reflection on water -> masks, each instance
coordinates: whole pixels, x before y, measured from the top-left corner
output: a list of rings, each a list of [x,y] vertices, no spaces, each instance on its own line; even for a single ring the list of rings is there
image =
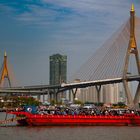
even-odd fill
[[[17,140],[57,140],[55,139],[62,140],[140,140],[140,127],[126,127],[128,126],[122,127],[117,127],[107,126],[109,127],[103,126],[104,127],[98,126],[56,126],[58,127],[53,126],[35,127],[21,127],[17,126],[14,124],[13,124],[6,127],[0,127],[0,140],[12,140],[10,139]],[[0,119],[4,119],[5,118],[5,114],[4,113],[0,113]]]

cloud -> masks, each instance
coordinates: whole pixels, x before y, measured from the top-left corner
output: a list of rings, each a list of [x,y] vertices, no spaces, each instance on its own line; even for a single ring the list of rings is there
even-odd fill
[[[35,25],[33,24],[40,25],[38,24],[43,25],[51,24],[53,22],[60,21],[66,18],[70,15],[74,13],[74,11],[70,8],[63,7],[55,4],[56,3],[43,3],[40,1],[32,2],[34,1],[26,1],[23,3],[19,3],[18,1],[16,2],[6,2],[0,3],[1,11],[3,13],[10,16],[15,19],[20,21],[24,21],[26,25],[27,24],[30,24]]]
[[[8,15],[10,13],[14,13],[15,11],[15,9],[7,5],[1,4],[0,2],[0,14],[4,13],[4,14]]]
[[[120,1],[110,1],[109,3],[105,3],[105,1],[89,0],[68,0],[70,1],[62,0],[35,0],[37,1],[29,0],[31,1],[24,0],[26,1],[21,0],[19,3],[19,1],[11,2],[12,1],[5,2],[1,2],[0,7],[2,7],[2,9],[1,11],[10,15],[16,19],[20,21],[24,21],[26,25],[27,24],[45,25],[53,23],[51,22],[56,22],[70,20],[75,20],[76,18],[80,19],[81,18],[85,18],[83,19],[89,18],[87,19],[94,18],[96,15],[96,18],[101,17],[102,17],[102,15],[107,16],[111,14],[115,14],[114,9],[118,5],[121,7],[123,7],[123,3],[122,5]],[[121,12],[121,10],[120,10],[117,12]]]
[[[58,5],[58,6],[70,8],[76,11],[81,12],[89,12],[94,11],[98,12],[102,11],[103,12],[109,10],[111,10],[118,5],[120,7],[122,7],[128,3],[127,0],[125,0],[126,2],[127,3],[123,2],[123,4],[120,0],[114,1],[109,1],[109,2],[102,0],[103,1],[95,0],[66,0],[68,1],[64,0],[41,0],[42,2],[42,3],[46,4],[48,3]]]
[[[25,23],[23,24],[38,25],[45,26],[49,24],[53,24],[55,22],[62,22],[74,20],[80,20],[82,19],[91,21],[95,20],[93,19],[95,18],[100,20],[96,20],[101,22],[107,24],[109,18],[107,20],[107,17],[112,17],[116,18],[116,21],[125,16],[124,10],[129,7],[130,7],[130,2],[129,4],[128,0],[124,0],[123,3],[121,0],[113,1],[101,0],[103,1],[95,0],[23,0],[17,1],[19,0],[14,1],[14,2],[10,0],[5,1],[5,0],[0,1],[0,6],[1,10],[0,11],[8,15],[17,20],[22,21]],[[119,15],[123,16],[121,17],[117,16]],[[119,10],[117,9],[119,6]],[[111,18],[109,19],[113,21]]]

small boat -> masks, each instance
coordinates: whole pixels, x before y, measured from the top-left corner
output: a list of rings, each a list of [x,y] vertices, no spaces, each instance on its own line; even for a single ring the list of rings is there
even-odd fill
[[[24,119],[18,119],[17,122],[21,125],[37,126],[52,125],[56,126],[57,124],[58,126],[62,125],[66,126],[67,125],[85,125],[102,126],[140,126],[140,116],[133,114],[125,114],[121,116],[115,116],[107,115],[101,116],[103,115],[98,116],[90,115],[60,115],[42,114],[35,114],[28,112],[22,111],[16,112],[17,111],[13,112],[8,112],[11,114],[15,114],[18,118],[21,117]]]

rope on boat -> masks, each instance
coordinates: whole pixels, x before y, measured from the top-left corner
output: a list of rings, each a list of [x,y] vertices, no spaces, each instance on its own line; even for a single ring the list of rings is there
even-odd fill
[[[16,117],[14,118],[13,118],[5,120],[0,121],[0,125],[9,123],[20,120],[26,119],[26,117]]]

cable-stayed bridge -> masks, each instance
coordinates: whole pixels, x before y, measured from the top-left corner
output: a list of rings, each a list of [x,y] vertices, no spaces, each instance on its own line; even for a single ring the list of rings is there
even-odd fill
[[[98,49],[89,60],[87,60],[85,64],[83,64],[77,72],[71,77],[71,81],[75,79],[79,79],[79,83],[70,82],[70,83],[58,85],[43,85],[23,87],[7,88],[1,89],[0,92],[17,92],[22,91],[22,93],[27,92],[34,94],[42,94],[42,92],[47,94],[50,90],[55,90],[56,94],[63,91],[67,90],[71,90],[75,88],[76,88],[76,90],[73,90],[73,95],[75,95],[78,88],[82,88],[90,86],[96,86],[98,94],[99,94],[102,85],[108,84],[119,83],[123,83],[128,104],[131,106],[138,103],[139,102],[140,90],[140,69],[139,50],[138,46],[140,46],[139,38],[140,36],[140,18],[136,17],[135,16],[135,12],[134,5],[132,5],[130,12],[130,18],[121,26],[119,30],[112,35],[111,38],[106,41],[101,48]],[[135,95],[134,100],[133,100],[128,84],[128,82],[132,82],[133,81],[137,81],[138,83],[137,89]],[[8,77],[8,71],[2,72],[5,70],[1,70],[1,74],[3,78],[1,78],[0,83],[1,84],[4,78],[4,77]],[[98,96],[98,100],[99,102],[99,98]]]

